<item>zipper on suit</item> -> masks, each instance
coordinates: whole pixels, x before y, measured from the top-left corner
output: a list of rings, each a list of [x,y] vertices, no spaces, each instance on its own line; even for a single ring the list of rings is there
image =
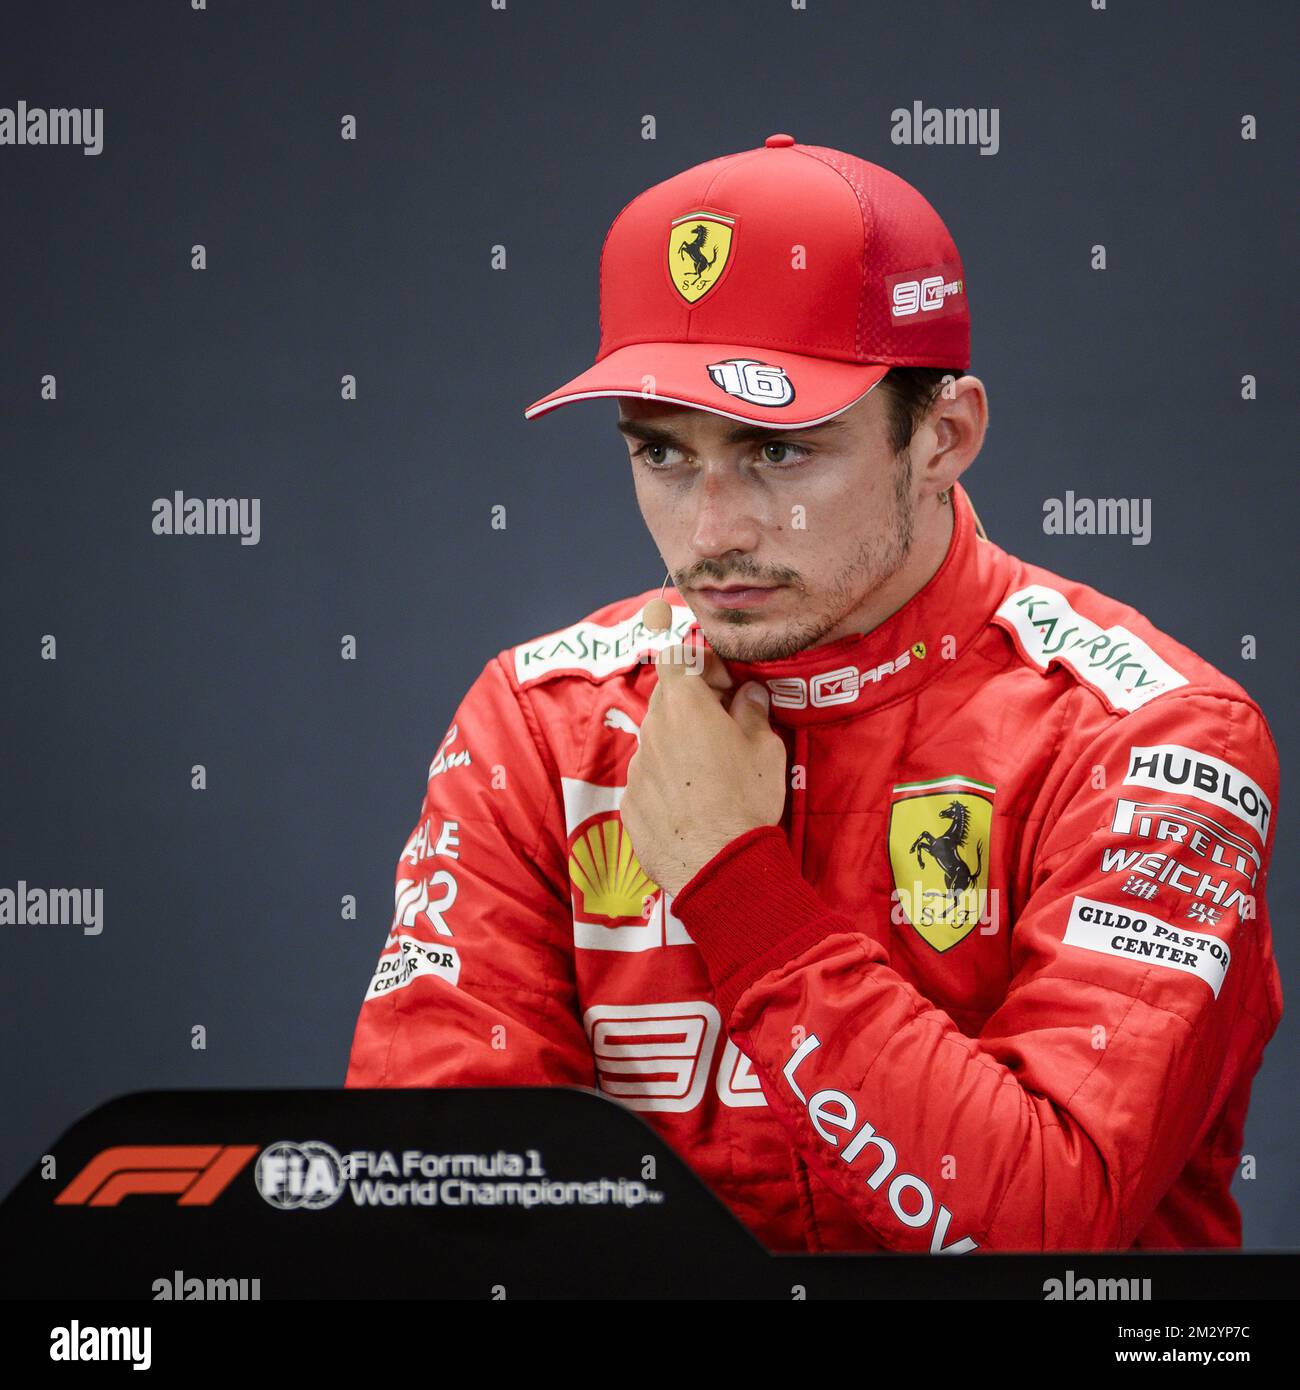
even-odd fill
[[[806,791],[809,770],[807,765],[808,733],[801,725],[794,728],[793,751],[791,769],[802,768],[803,774],[798,785],[791,783],[791,811],[789,839],[793,856],[802,873],[804,865],[804,851],[806,828]],[[810,1173],[796,1150],[792,1146],[791,1157],[794,1179],[801,1209],[804,1215],[805,1235],[809,1250],[815,1253],[823,1253],[825,1248],[817,1223]]]
[[[806,817],[807,750],[808,740],[807,731],[798,725],[794,730],[794,749],[792,767],[801,767],[803,771],[802,785],[791,789],[791,822],[790,839],[793,854],[802,872]]]

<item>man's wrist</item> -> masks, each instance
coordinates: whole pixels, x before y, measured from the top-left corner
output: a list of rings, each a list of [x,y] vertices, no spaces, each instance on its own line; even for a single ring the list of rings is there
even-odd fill
[[[708,861],[675,896],[671,908],[687,929],[704,958],[725,1022],[739,998],[753,982],[832,935],[854,930],[851,921],[828,907],[802,876],[780,826],[760,826],[738,835]]]

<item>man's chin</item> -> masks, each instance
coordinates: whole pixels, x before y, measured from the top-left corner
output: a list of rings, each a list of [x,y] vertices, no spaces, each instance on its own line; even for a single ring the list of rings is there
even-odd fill
[[[815,643],[820,635],[817,630],[798,623],[780,622],[754,613],[735,611],[723,618],[710,614],[707,618],[696,615],[702,631],[712,649],[726,661],[753,663],[780,660],[794,655]]]

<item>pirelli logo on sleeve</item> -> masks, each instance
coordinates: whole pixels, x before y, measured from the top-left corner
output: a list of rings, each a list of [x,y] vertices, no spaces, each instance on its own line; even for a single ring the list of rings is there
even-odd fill
[[[1194,975],[1208,985],[1217,999],[1230,962],[1230,950],[1226,943],[1216,937],[1175,927],[1149,914],[1139,915],[1090,898],[1075,896],[1063,939],[1065,944],[1130,961],[1138,965],[1156,965]]]
[[[1228,812],[1256,831],[1262,844],[1266,839],[1272,808],[1268,797],[1251,778],[1227,762],[1181,745],[1155,745],[1150,747],[1135,746],[1130,749],[1125,784],[1144,786],[1193,798]]]

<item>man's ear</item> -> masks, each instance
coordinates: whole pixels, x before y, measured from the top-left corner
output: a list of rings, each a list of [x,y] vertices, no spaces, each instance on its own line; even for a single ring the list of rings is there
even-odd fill
[[[964,375],[942,388],[930,407],[923,426],[928,438],[933,437],[921,465],[924,471],[924,492],[947,492],[974,461],[981,450],[988,425],[987,395],[983,384],[976,376]]]

